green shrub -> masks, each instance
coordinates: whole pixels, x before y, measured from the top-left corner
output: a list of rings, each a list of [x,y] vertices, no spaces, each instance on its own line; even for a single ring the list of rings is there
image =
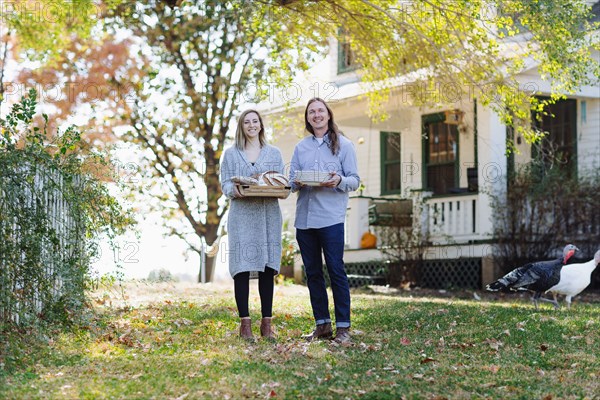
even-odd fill
[[[14,105],[5,119],[0,120],[0,324],[6,326],[16,323],[22,326],[71,322],[80,316],[85,302],[84,291],[88,276],[93,241],[102,231],[113,237],[131,223],[131,219],[109,193],[105,183],[91,173],[108,169],[103,155],[83,150],[80,131],[72,127],[51,137],[47,130],[48,117],[43,115],[43,128],[39,128],[34,120],[37,98],[36,90],[31,90],[19,103]]]
[[[557,256],[566,244],[573,243],[581,250],[574,257],[581,259],[591,259],[600,244],[600,216],[597,211],[600,207],[600,178],[597,171],[587,174],[581,173],[577,176],[558,166],[547,168],[536,161],[524,166],[509,177],[506,193],[492,195],[494,209],[495,227],[494,235],[498,243],[495,247],[494,256],[499,265],[504,266],[504,273],[530,260],[549,259]]]

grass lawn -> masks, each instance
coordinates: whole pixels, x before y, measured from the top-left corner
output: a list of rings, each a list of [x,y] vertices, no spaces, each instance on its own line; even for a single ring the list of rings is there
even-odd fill
[[[517,297],[502,301],[424,297],[410,297],[411,292],[390,295],[363,290],[353,291],[353,345],[341,346],[329,341],[306,343],[298,337],[314,328],[307,289],[301,286],[277,285],[274,312],[278,340],[274,343],[260,341],[250,344],[237,338],[238,321],[231,287],[198,285],[128,283],[123,300],[114,289],[92,293],[97,310],[87,326],[52,338],[49,346],[32,345],[19,350],[22,364],[14,368],[0,367],[0,399],[242,399],[246,398],[337,399],[599,399],[600,392],[600,304],[575,302],[571,311],[565,308],[555,311],[546,303],[536,312],[530,302]],[[254,333],[258,334],[259,299],[254,288],[250,298]]]

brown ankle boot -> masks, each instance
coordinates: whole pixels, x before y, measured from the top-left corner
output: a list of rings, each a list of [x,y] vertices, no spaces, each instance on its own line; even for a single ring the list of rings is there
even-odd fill
[[[334,338],[334,341],[341,344],[346,344],[351,343],[350,328],[337,328],[336,330],[336,334]]]
[[[264,339],[272,340],[276,340],[271,326],[272,317],[265,317],[267,318],[262,318],[261,323],[260,329],[261,335]]]
[[[240,325],[240,337],[247,340],[253,340],[253,338],[251,326],[251,322],[250,318],[241,318]]]
[[[317,325],[315,330],[311,333],[307,335],[302,336],[304,340],[311,341],[317,339],[330,339],[332,336],[332,328],[331,323],[327,323],[323,324]]]

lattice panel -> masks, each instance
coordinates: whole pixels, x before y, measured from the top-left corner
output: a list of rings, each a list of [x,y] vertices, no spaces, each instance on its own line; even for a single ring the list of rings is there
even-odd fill
[[[376,276],[386,276],[388,271],[388,264],[381,262],[363,262],[359,263],[346,263],[345,265],[347,274],[357,275]]]
[[[425,260],[422,268],[419,285],[423,287],[438,289],[465,288],[474,289],[480,289],[481,285],[481,258],[460,258],[459,259],[439,260]]]
[[[374,262],[348,263],[345,264],[346,274],[347,272],[350,287],[361,287],[367,285],[383,285],[387,284],[387,279],[388,267],[386,263],[376,261]],[[324,275],[327,287],[331,286],[326,266],[324,264]],[[306,276],[304,275],[303,283],[306,283]]]
[[[420,277],[418,285],[425,288],[442,289],[462,288],[465,289],[480,289],[481,283],[481,259],[477,258],[460,258],[462,259],[438,260],[430,260],[424,261],[420,271]],[[348,276],[350,287],[359,287],[367,285],[384,285],[388,283],[388,266],[385,262],[346,263],[346,271]],[[330,286],[329,276],[324,265],[324,273],[326,285]],[[304,283],[306,283],[305,276]]]

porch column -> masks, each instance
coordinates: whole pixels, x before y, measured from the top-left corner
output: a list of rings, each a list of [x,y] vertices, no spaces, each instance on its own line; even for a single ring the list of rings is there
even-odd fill
[[[369,198],[358,196],[360,197],[353,197],[349,198],[345,229],[346,229],[346,246],[350,249],[359,249],[362,235],[369,230],[369,217],[368,212],[369,202]]]
[[[481,106],[479,101],[477,105],[478,125],[477,129],[479,138],[477,142],[479,195],[477,211],[477,232],[481,233],[482,239],[491,238],[493,231],[495,218],[495,212],[492,207],[492,200],[488,193],[504,197],[506,190],[507,167],[506,148],[506,127],[495,112],[489,108]]]

